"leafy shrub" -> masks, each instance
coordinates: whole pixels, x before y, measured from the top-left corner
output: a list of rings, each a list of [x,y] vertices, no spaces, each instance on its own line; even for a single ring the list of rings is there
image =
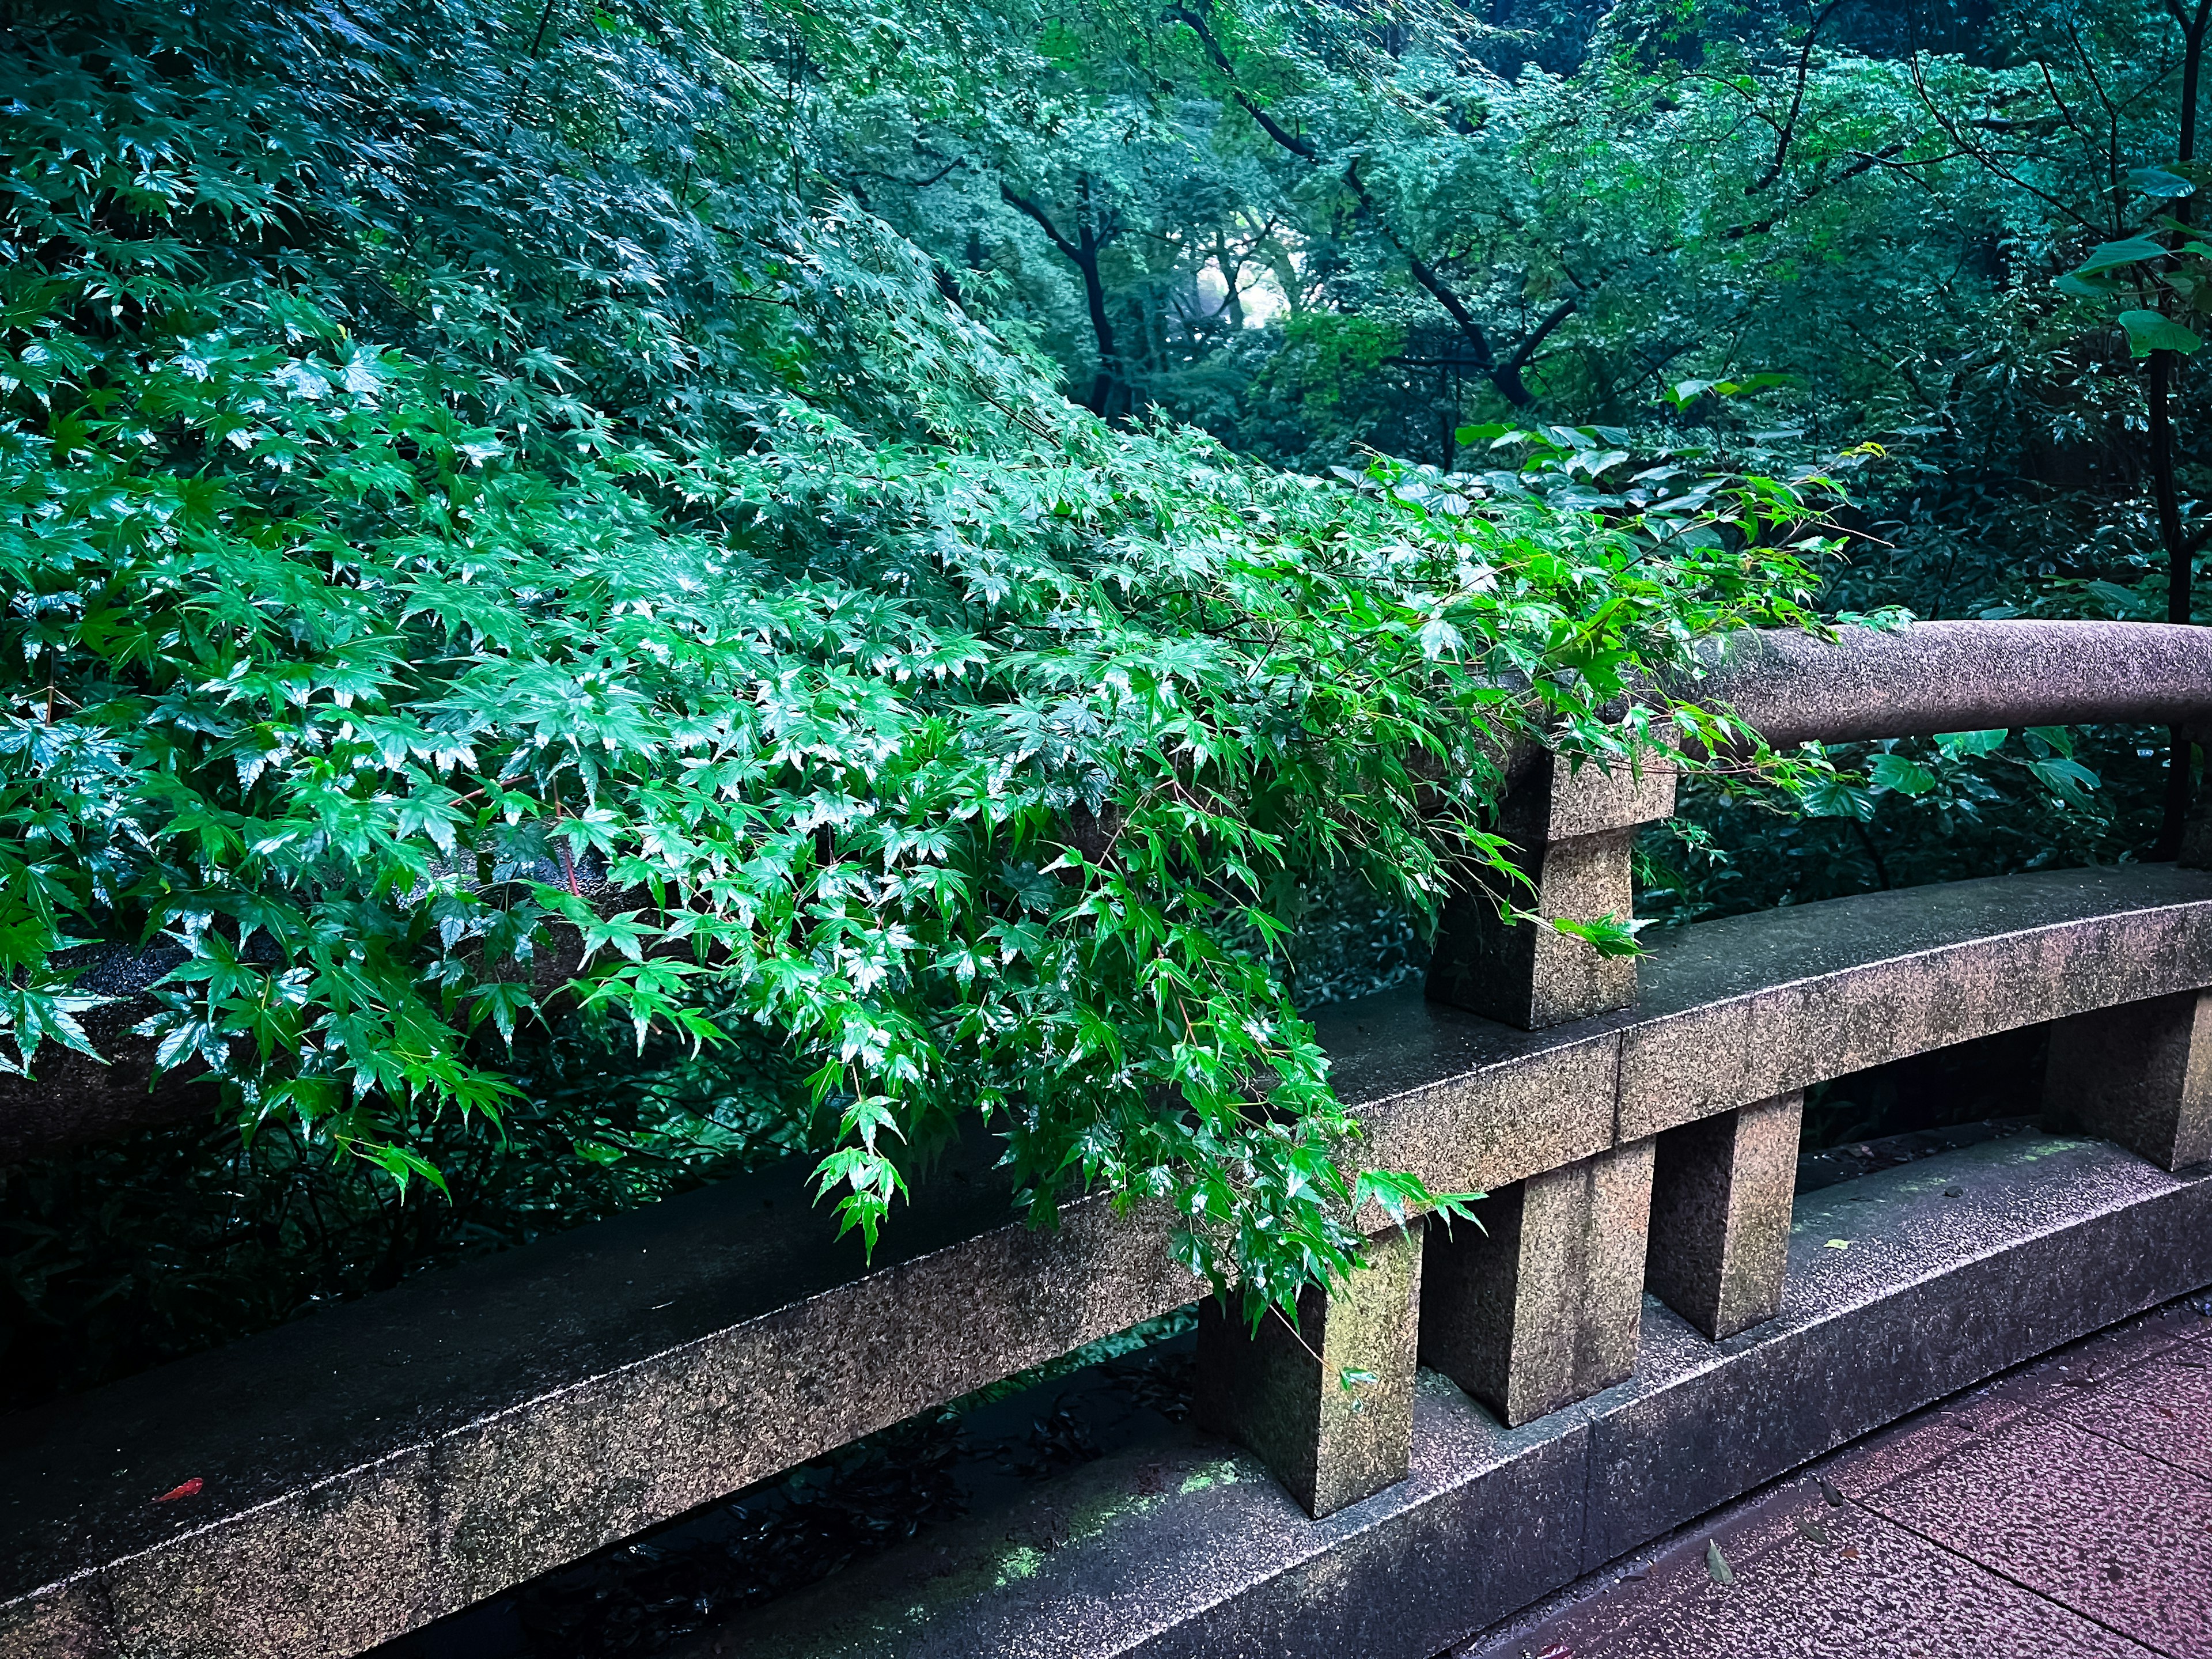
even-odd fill
[[[79,940],[166,941],[185,952],[143,1030],[165,1067],[205,1066],[240,1116],[364,1157],[399,1181],[447,1179],[421,1146],[441,1118],[499,1120],[520,1097],[508,1045],[533,1022],[580,1018],[677,1035],[738,1068],[871,1240],[919,1156],[979,1115],[994,1127],[1038,1216],[1081,1186],[1174,1205],[1190,1265],[1274,1298],[1348,1265],[1356,1190],[1340,1153],[1353,1133],[1273,954],[1299,885],[1352,872],[1416,911],[1501,848],[1486,829],[1508,744],[1543,727],[1577,753],[1666,750],[1713,728],[1695,709],[1607,720],[1628,677],[1674,664],[1701,633],[1804,616],[1803,507],[1790,488],[1751,480],[1613,515],[1507,492],[1483,502],[1380,463],[1359,489],[1263,471],[1189,429],[1102,425],[949,300],[927,260],[812,175],[755,61],[801,46],[854,77],[975,76],[996,48],[942,16],[893,46],[833,6],[767,16],[604,6],[573,35],[494,0],[275,8],[240,1],[187,11],[126,3],[21,29],[8,157],[0,483],[6,710],[0,716],[0,950],[8,1035],[25,1070],[52,1043],[87,1050]],[[1369,1188],[1394,1203],[1428,1196],[1387,1176]]]

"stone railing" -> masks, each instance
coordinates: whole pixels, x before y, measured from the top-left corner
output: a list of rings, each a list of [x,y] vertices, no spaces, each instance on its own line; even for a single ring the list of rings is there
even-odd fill
[[[745,1178],[414,1284],[6,1422],[0,1480],[0,1655],[321,1655],[358,1652],[854,1438],[1192,1299],[1199,1287],[1171,1262],[1164,1218],[1112,1218],[1097,1200],[1070,1205],[1054,1234],[1014,1224],[984,1148],[924,1185],[870,1267],[850,1240],[830,1246],[797,1170]],[[1323,1516],[1404,1481],[1414,1462],[1417,1372],[1448,1376],[1509,1427],[1556,1413],[1635,1375],[1646,1288],[1710,1343],[1737,1342],[1783,1305],[1799,1109],[1808,1085],[1984,1035],[2052,1022],[2048,1109],[2170,1170],[2212,1156],[2212,875],[2170,866],[2017,876],[1816,905],[1686,928],[1636,964],[1602,964],[1547,929],[1502,927],[1477,902],[1454,915],[1426,986],[1327,1011],[1321,1029],[1375,1165],[1413,1170],[1437,1190],[1486,1189],[1482,1229],[1381,1228],[1367,1244],[1370,1270],[1257,1333],[1201,1308],[1195,1409],[1205,1424],[1257,1453],[1310,1516]],[[2122,720],[2199,728],[2212,712],[2212,632],[2142,625],[1935,624],[1829,644],[1794,636],[1739,641],[1698,695],[1731,702],[1776,743]],[[1634,827],[1672,811],[1672,785],[1537,763],[1520,781],[1506,816],[1547,913],[1585,917],[1626,911]],[[1776,1471],[1747,1463],[1700,1493],[1715,1502]]]

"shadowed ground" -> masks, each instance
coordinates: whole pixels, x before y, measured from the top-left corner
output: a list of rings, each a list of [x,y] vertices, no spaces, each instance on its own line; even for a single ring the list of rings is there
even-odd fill
[[[1760,1656],[1760,1659],[2034,1659],[2212,1656],[2212,1302],[2198,1296],[2098,1334],[1881,1431],[1587,1579],[1538,1609],[1451,1650],[1474,1659],[1670,1659],[1683,1656]]]

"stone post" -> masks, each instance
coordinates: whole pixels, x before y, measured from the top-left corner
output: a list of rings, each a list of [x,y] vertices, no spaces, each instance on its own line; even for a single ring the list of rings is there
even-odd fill
[[[2044,1120],[2053,1129],[2076,1128],[2122,1146],[2165,1169],[2174,1170],[2212,1158],[2212,990],[2185,992],[2069,1017],[2053,1023],[2045,1082]]]
[[[1320,1518],[1407,1478],[1411,1466],[1413,1405],[1424,1224],[1419,1219],[1368,1239],[1362,1253],[1366,1265],[1334,1292],[1310,1289],[1300,1297],[1296,1330],[1273,1311],[1251,1335],[1236,1310],[1211,1297],[1200,1304],[1194,1415],[1200,1426],[1240,1441],[1261,1457],[1311,1516]]]
[[[1589,921],[1608,915],[1625,919],[1632,914],[1631,848],[1638,825],[1673,813],[1674,775],[1654,767],[1639,777],[1588,763],[1573,773],[1565,761],[1547,755],[1506,799],[1498,828],[1516,847],[1515,862],[1534,884],[1503,896],[1539,915]],[[1633,958],[1601,957],[1592,946],[1534,922],[1504,924],[1498,915],[1497,894],[1480,886],[1449,901],[1426,978],[1429,998],[1528,1030],[1634,1005],[1638,976]]]
[[[1634,1370],[1638,1342],[1653,1166],[1653,1141],[1647,1139],[1500,1188],[1478,1207],[1484,1229],[1459,1223],[1447,1239],[1438,1226],[1427,1248],[1420,1304],[1420,1358],[1487,1406],[1508,1426],[1516,1426],[1626,1379]]]
[[[1680,1126],[1656,1136],[1646,1284],[1660,1299],[1710,1339],[1722,1340],[1775,1316],[1781,1306],[1791,1224],[1803,1092],[1797,1091]]]

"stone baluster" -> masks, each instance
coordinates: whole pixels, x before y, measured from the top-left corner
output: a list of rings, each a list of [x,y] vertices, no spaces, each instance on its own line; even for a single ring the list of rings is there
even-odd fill
[[[1677,1127],[1656,1136],[1646,1284],[1660,1299],[1710,1339],[1722,1340],[1775,1316],[1781,1306],[1793,1210],[1796,1156],[1804,1095],[1797,1091]]]
[[[1655,766],[1638,776],[1587,762],[1578,772],[1548,754],[1510,793],[1501,811],[1498,830],[1514,844],[1514,860],[1533,885],[1502,896],[1538,915],[1590,921],[1607,915],[1626,919],[1632,911],[1631,849],[1637,825],[1672,814],[1675,775]],[[1585,943],[1533,922],[1504,923],[1498,915],[1498,894],[1479,886],[1449,902],[1426,979],[1429,998],[1525,1030],[1540,1029],[1635,1004],[1638,978],[1633,958],[1603,957]]]
[[[1296,1328],[1273,1310],[1251,1334],[1236,1310],[1211,1298],[1200,1304],[1194,1415],[1201,1426],[1239,1441],[1258,1455],[1310,1515],[1317,1519],[1405,1479],[1409,1472],[1424,1226],[1418,1221],[1368,1238],[1363,1249],[1364,1267],[1333,1291],[1310,1288],[1300,1296]]]
[[[1479,1208],[1483,1229],[1432,1230],[1423,1273],[1420,1357],[1488,1407],[1510,1427],[1624,1381],[1635,1369],[1653,1173],[1653,1144],[1646,1139],[1495,1191]],[[1603,957],[1583,942],[1533,921],[1504,923],[1497,913],[1499,896],[1540,916],[1588,921],[1632,913],[1632,848],[1637,826],[1673,812],[1674,775],[1656,767],[1641,775],[1547,757],[1508,795],[1497,825],[1533,888],[1504,894],[1478,886],[1449,902],[1425,983],[1429,999],[1530,1030],[1634,1006],[1638,978],[1633,958]]]
[[[2212,990],[2185,992],[2075,1015],[2053,1023],[2045,1082],[2044,1119],[2048,1127],[2075,1128],[2115,1142],[2165,1169],[2174,1170],[2212,1158]]]
[[[1500,1188],[1478,1206],[1482,1228],[1461,1224],[1447,1237],[1433,1221],[1424,1267],[1420,1305],[1420,1359],[1483,1402],[1508,1426],[1516,1426],[1626,1379],[1633,1372],[1638,1342],[1653,1166],[1653,1141],[1647,1139]]]

